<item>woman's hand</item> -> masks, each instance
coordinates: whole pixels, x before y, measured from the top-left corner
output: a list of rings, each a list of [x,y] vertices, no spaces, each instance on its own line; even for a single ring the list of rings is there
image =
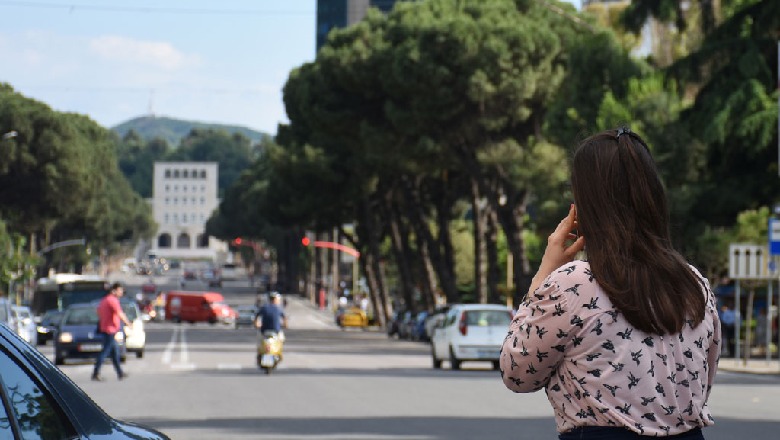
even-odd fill
[[[585,241],[584,237],[575,235],[572,231],[577,229],[576,210],[572,203],[568,214],[559,224],[553,232],[549,235],[546,249],[537,273],[534,277],[530,286],[529,293],[535,291],[546,277],[555,269],[573,260],[576,254],[583,249],[585,245]]]

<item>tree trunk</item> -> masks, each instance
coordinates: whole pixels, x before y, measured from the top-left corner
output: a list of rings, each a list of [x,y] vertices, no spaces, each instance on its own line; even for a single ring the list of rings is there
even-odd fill
[[[487,302],[492,303],[498,303],[500,299],[498,288],[498,284],[500,279],[500,270],[498,262],[498,250],[497,246],[498,232],[497,216],[488,203],[486,208],[487,214],[487,227],[485,236],[487,265],[487,276],[486,280],[487,296]]]
[[[415,306],[413,298],[413,281],[410,268],[409,263],[406,259],[404,248],[405,246],[400,217],[396,209],[391,200],[386,200],[385,212],[389,215],[386,216],[389,222],[390,230],[391,246],[400,278],[401,295],[404,300],[406,307],[414,310]]]
[[[440,217],[438,241],[433,235],[428,225],[429,223],[421,208],[424,204],[417,189],[413,187],[409,179],[402,179],[402,188],[409,207],[409,213],[410,221],[418,238],[418,243],[422,243],[426,246],[430,264],[432,264],[438,274],[441,287],[444,291],[449,303],[455,303],[459,302],[454,274],[454,263],[447,264],[446,254],[441,251],[442,248],[451,250],[452,246],[449,237],[449,221],[442,222]]]
[[[442,289],[448,304],[453,304],[461,302],[461,298],[456,285],[454,252],[450,232],[450,226],[452,201],[447,198],[441,198],[436,210],[437,215],[438,235],[436,242],[430,244],[430,248],[441,249],[441,256],[433,261],[438,261],[437,270]]]
[[[482,196],[476,179],[471,178],[471,198],[473,227],[474,247],[474,294],[477,302],[482,304],[487,303],[487,291],[486,287],[487,269],[487,260],[486,255],[487,251],[485,235],[487,229],[486,206],[486,201]]]

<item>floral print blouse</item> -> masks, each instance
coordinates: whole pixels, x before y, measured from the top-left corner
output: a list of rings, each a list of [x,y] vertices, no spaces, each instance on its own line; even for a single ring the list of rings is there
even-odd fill
[[[690,268],[701,279],[703,294],[707,296],[707,310],[703,321],[698,326],[689,321],[680,333],[663,336],[645,333],[631,326],[612,304],[593,276],[588,262],[576,260],[555,270],[521,305],[509,328],[500,355],[501,376],[506,386],[516,392],[532,392],[544,388],[554,410],[558,432],[565,432],[580,426],[620,426],[645,436],[668,436],[713,424],[713,419],[706,404],[716,371],[720,350],[720,326],[715,299],[708,282],[694,267]]]

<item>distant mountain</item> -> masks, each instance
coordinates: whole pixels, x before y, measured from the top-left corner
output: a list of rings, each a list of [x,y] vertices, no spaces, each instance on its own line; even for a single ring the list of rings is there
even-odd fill
[[[129,120],[111,128],[115,132],[121,137],[131,130],[135,130],[143,139],[150,140],[154,138],[160,138],[165,139],[174,149],[178,146],[182,138],[189,134],[193,128],[199,128],[225,130],[230,133],[241,133],[250,139],[255,144],[265,137],[271,136],[266,133],[250,129],[246,127],[213,123],[209,123],[181,120],[167,117],[147,116],[143,116]]]

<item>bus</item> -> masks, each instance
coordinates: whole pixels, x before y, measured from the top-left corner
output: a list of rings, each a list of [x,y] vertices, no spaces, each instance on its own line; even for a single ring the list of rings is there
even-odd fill
[[[97,275],[88,275],[60,273],[47,278],[40,278],[36,284],[30,304],[31,310],[34,316],[41,316],[50,310],[63,310],[72,304],[87,303],[101,299],[110,291],[110,283],[104,278]]]

